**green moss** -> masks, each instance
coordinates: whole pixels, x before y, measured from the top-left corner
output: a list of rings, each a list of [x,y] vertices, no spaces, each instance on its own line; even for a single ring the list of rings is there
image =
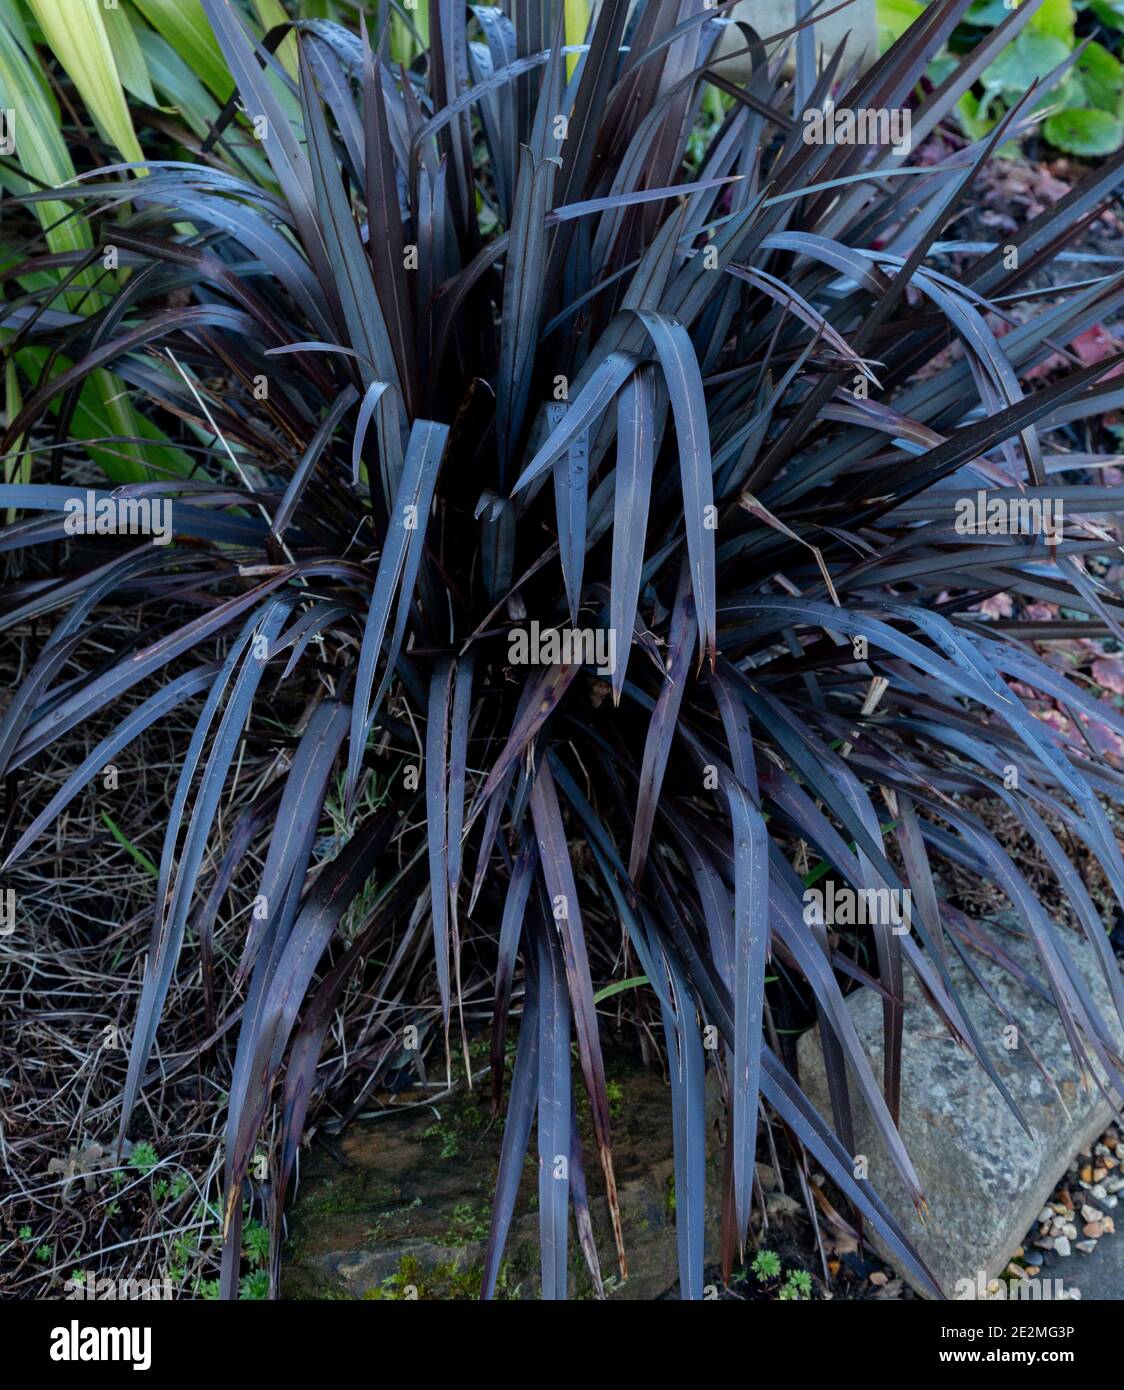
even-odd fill
[[[369,1288],[363,1295],[364,1300],[416,1301],[421,1300],[454,1301],[479,1301],[484,1270],[480,1263],[442,1262],[428,1268],[412,1256],[404,1256],[397,1270],[379,1285]],[[519,1297],[520,1287],[511,1282],[508,1261],[503,1261],[497,1281],[496,1300],[511,1300]]]
[[[439,1122],[423,1131],[423,1138],[439,1140],[441,1145],[440,1154],[443,1159],[450,1159],[458,1156],[460,1152],[460,1138],[455,1128]]]
[[[465,1246],[478,1243],[487,1239],[490,1226],[490,1209],[485,1203],[475,1205],[469,1202],[461,1202],[454,1207],[445,1239],[446,1245]]]
[[[397,1190],[391,1184],[366,1181],[348,1173],[318,1180],[302,1198],[301,1211],[311,1217],[321,1217],[334,1214],[349,1214],[366,1211],[393,1202]]]
[[[475,1147],[492,1121],[489,1095],[482,1086],[470,1090],[465,1086],[446,1101],[440,1119],[422,1132],[422,1138],[440,1143],[440,1154],[443,1159],[452,1159]]]
[[[362,1226],[370,1237],[377,1237],[388,1227],[400,1227],[420,1202],[418,1198],[411,1206],[394,1205],[399,1190],[392,1184],[373,1180],[369,1174],[364,1178],[355,1173],[345,1172],[336,1175],[317,1179],[302,1192],[287,1242],[283,1278],[284,1298],[303,1299],[348,1298],[335,1283],[315,1271],[328,1231]]]

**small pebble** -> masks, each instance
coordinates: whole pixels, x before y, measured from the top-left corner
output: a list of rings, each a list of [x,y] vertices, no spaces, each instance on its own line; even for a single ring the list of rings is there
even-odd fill
[[[1092,1253],[1096,1247],[1096,1240],[1088,1239],[1076,1242],[1075,1248],[1082,1253],[1088,1255]]]
[[[1077,1233],[1076,1226],[1068,1222],[1063,1228],[1062,1235],[1070,1240],[1076,1239]]]
[[[1093,1182],[1096,1184],[1102,1183],[1109,1173],[1106,1167],[1099,1166],[1093,1169]]]
[[[1081,1215],[1083,1221],[1088,1222],[1098,1221],[1102,1218],[1103,1213],[1095,1207],[1087,1203],[1082,1206]]]
[[[1099,1239],[1105,1232],[1105,1227],[1100,1221],[1092,1221],[1085,1224],[1082,1229],[1084,1236],[1091,1239]]]
[[[1097,1184],[1092,1187],[1091,1190],[1092,1196],[1097,1199],[1102,1200],[1108,1195],[1106,1190],[1103,1185]]]
[[[1071,1253],[1071,1248],[1069,1239],[1064,1236],[1060,1236],[1054,1242],[1054,1249],[1057,1254],[1062,1257],[1068,1257]]]
[[[1037,1219],[1039,1224],[1048,1224],[1052,1219],[1053,1209],[1048,1206],[1042,1209]]]
[[[1082,1182],[1091,1183],[1093,1180],[1093,1170],[1091,1165],[1087,1164],[1080,1168],[1079,1177]]]
[[[1041,1249],[1049,1251],[1055,1249],[1055,1242],[1053,1238],[1047,1237],[1038,1238],[1034,1243],[1035,1247]]]

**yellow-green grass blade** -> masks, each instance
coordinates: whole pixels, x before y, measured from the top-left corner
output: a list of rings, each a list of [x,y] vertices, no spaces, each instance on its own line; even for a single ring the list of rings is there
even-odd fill
[[[151,439],[151,445],[86,445],[88,455],[113,482],[127,482],[187,474],[190,468],[190,457],[168,443],[165,435],[129,403],[126,386],[111,373],[99,369],[82,390],[71,427],[74,438],[87,442],[115,437]],[[59,112],[39,73],[20,44],[18,26],[7,24],[8,8],[0,10],[0,106],[15,110],[15,155],[20,168],[32,179],[51,186],[73,180],[75,170],[60,129]],[[87,221],[69,203],[46,201],[32,204],[51,252],[84,251],[93,245]],[[83,273],[65,297],[66,306],[76,312],[89,312],[101,299],[86,292],[101,272],[99,267]],[[29,381],[35,380],[47,357],[44,349],[23,349],[13,364],[17,394],[19,372]],[[7,373],[5,384],[9,408],[13,402],[12,390]],[[18,465],[25,466],[29,457],[21,454]],[[65,366],[56,359],[55,371]]]
[[[74,178],[75,171],[60,129],[59,112],[38,71],[17,39],[17,30],[0,21],[0,106],[14,113],[11,135],[14,139],[14,155],[21,169],[32,179],[49,186],[56,186]],[[35,214],[44,228],[49,249],[55,253],[89,248],[91,244],[88,227],[80,216],[66,216],[72,210],[67,203],[48,201],[34,204]],[[25,192],[39,185],[29,184]]]
[[[254,11],[265,33],[277,26],[289,22],[289,16],[279,0],[252,0]],[[290,33],[277,48],[276,56],[287,73],[295,81],[298,76],[298,66],[295,34]]]
[[[588,28],[591,10],[590,0],[565,0],[564,10],[565,42],[567,46],[577,45],[584,42]],[[580,54],[572,53],[566,56],[566,68],[567,80],[572,77],[577,65]]]
[[[191,470],[191,456],[169,443],[166,435],[131,403],[125,383],[108,371],[99,368],[83,385],[69,428],[69,437],[82,443],[91,459],[111,481],[119,484],[186,476]],[[46,348],[21,348],[15,355],[17,367],[26,382],[38,383],[46,364]],[[52,366],[56,373],[66,370],[73,363],[60,355]],[[149,441],[144,443],[116,443],[117,439]]]
[[[103,137],[112,143],[124,160],[141,162],[143,157],[134,129],[99,0],[70,0],[63,7],[54,0],[27,0],[46,41],[75,85]]]
[[[3,482],[22,484],[29,482],[31,477],[31,457],[22,451],[24,436],[20,435],[13,449],[3,460]],[[7,421],[15,420],[22,406],[22,396],[14,361],[10,357],[5,366],[5,411]],[[16,512],[9,510],[5,512],[5,524],[10,524],[16,519]]]
[[[135,29],[141,22],[135,11],[119,4],[102,12],[108,37],[121,84],[137,100],[150,107],[156,107],[158,103],[152,85],[146,61],[140,47]]]
[[[225,104],[234,89],[234,83],[199,0],[133,0],[137,9],[157,33],[163,37],[216,97]]]

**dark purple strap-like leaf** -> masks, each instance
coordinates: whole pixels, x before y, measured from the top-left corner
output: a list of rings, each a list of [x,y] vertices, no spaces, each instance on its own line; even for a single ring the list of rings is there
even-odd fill
[[[763,1019],[765,968],[769,938],[769,870],[768,837],[764,820],[740,782],[728,780],[725,787],[732,822],[735,878],[734,1066],[730,1077],[733,1137],[733,1171],[736,1230],[739,1246],[743,1245],[748,1225],[753,1182]]]
[[[822,1004],[878,1131],[905,1186],[919,1207],[923,1200],[920,1181],[874,1076],[851,1017],[829,963],[812,939],[798,899],[778,883],[773,894],[773,929],[812,988],[818,1002]]]
[[[682,483],[684,514],[691,571],[691,583],[699,624],[700,661],[705,650],[713,667],[717,658],[714,536],[718,518],[713,501],[712,466],[705,394],[697,358],[687,329],[679,320],[652,310],[635,310],[653,340],[666,382],[676,429]]]
[[[190,741],[168,821],[158,880],[152,938],[135,1022],[120,1119],[119,1142],[123,1140],[140,1087],[143,1070],[154,1042],[157,1025],[179,956],[190,905],[227,774],[266,665],[254,648],[258,642],[267,646],[276,635],[291,603],[277,599],[260,619],[252,618],[233,647],[213,685]],[[233,687],[202,776],[174,882],[171,873],[181,820],[209,730],[228,682],[234,677]],[[242,665],[235,678],[233,673],[240,660]]]
[[[731,763],[736,779],[749,793],[754,802],[760,802],[757,773],[748,709],[722,674],[720,669],[709,674],[709,683],[719,709],[730,755]]]
[[[365,625],[356,678],[350,738],[346,799],[350,802],[354,794],[369,729],[379,707],[381,695],[395,667],[422,548],[437,475],[449,433],[447,425],[418,420],[412,427],[401,482],[389,523]],[[388,653],[386,671],[379,694],[370,700],[376,667],[390,619],[395,594],[400,588],[398,608],[402,618],[396,624]]]
[[[585,556],[588,498],[589,434],[584,432],[575,437],[564,456],[555,461],[553,468],[555,503],[560,556],[571,622],[577,623]],[[552,429],[560,422],[565,413],[565,405],[552,405],[548,410],[548,422]]]
[[[520,475],[511,490],[513,495],[523,489],[556,461],[580,433],[590,429],[625,382],[642,362],[634,353],[610,352],[596,368],[571,404],[560,424],[552,430],[541,447]]]
[[[384,315],[397,366],[407,418],[414,417],[415,376],[417,369],[414,326],[409,284],[403,272],[405,243],[399,199],[397,174],[386,107],[387,97],[382,78],[383,54],[376,56],[368,40],[365,16],[359,13],[363,54],[363,115],[365,182],[368,223],[373,232],[367,244],[378,299]]]
[[[592,1221],[584,1169],[583,1152],[575,1102],[571,1096],[571,1122],[570,1189],[580,1244],[598,1298],[604,1297],[604,1290]]]
[[[289,977],[280,967],[287,953],[291,956],[308,944],[306,916],[298,927],[299,916],[316,897],[315,887],[301,906],[304,873],[283,882],[268,907],[247,994],[230,1086],[227,1141],[228,1175],[236,1164],[242,1112],[256,1084],[271,1077],[279,1064],[287,1032],[282,1037],[275,1029],[280,1001],[270,995],[278,981]],[[281,808],[279,816],[291,811],[300,793],[300,782],[327,787],[329,775],[347,729],[347,707],[336,700],[322,701],[312,713],[301,740],[297,787],[294,793],[287,785],[289,805]],[[389,836],[386,814],[367,823],[363,833],[353,837],[323,879],[331,883],[335,867],[353,863],[364,847],[370,849],[369,835],[376,833],[376,842],[384,843]],[[305,808],[303,820],[311,822],[314,834],[323,809],[323,789],[319,799]],[[302,826],[298,856],[307,862],[313,840]],[[289,1022],[305,992],[306,979],[292,998]],[[268,870],[284,858],[292,839],[284,839]],[[316,951],[316,958],[326,943],[326,936]],[[315,958],[307,965],[310,977]]]
[[[336,398],[309,444],[296,468],[274,517],[273,530],[276,536],[281,536],[291,522],[302,495],[312,476],[314,469],[345,413],[360,396],[354,386],[348,385]]]
[[[383,982],[392,978],[399,960],[417,948],[415,939],[421,921],[412,917],[410,908],[425,877],[421,859],[415,859],[388,889],[372,918],[326,974],[308,1003],[286,1067],[282,1119],[282,1150],[275,1200],[277,1212],[283,1211],[285,1197],[295,1166],[316,1074],[316,1066],[341,995],[357,970],[369,959],[371,950],[389,926],[405,922],[396,950],[383,975]]]
[[[556,707],[580,668],[568,665],[555,665],[544,669],[528,684],[528,697],[516,719],[510,734],[499,757],[493,766],[467,818],[466,827],[470,828],[483,808],[508,772],[523,754]]]
[[[943,958],[947,963],[947,946],[941,928],[941,917],[930,862],[926,851],[913,800],[906,792],[898,790],[897,794],[898,812],[895,834],[913,897],[918,900],[921,915],[926,922],[934,924],[934,935]]]
[[[449,900],[447,763],[449,706],[452,675],[451,657],[438,658],[430,683],[426,730],[425,758],[426,820],[430,874],[431,916],[437,977],[445,1035],[448,1040],[450,1017],[449,932]]]
[[[469,913],[473,910],[483,884],[496,840],[501,819],[515,775],[515,764],[513,761],[488,797],[487,812],[478,850],[477,864],[470,896]],[[534,682],[528,681],[523,686],[516,707],[514,718],[516,725],[536,694]],[[518,824],[513,822],[509,836],[513,840],[518,836]],[[477,810],[479,806],[474,806],[473,813]]]
[[[502,313],[501,356],[496,392],[496,423],[501,449],[501,487],[504,483],[526,413],[535,351],[538,341],[544,287],[547,238],[545,217],[550,208],[559,161],[553,158],[537,159],[530,149],[523,147],[520,152],[510,243],[506,262]]]
[[[557,796],[548,763],[544,760],[538,767],[531,791],[530,804],[550,907],[561,941],[582,1069],[586,1085],[622,1274],[627,1277],[617,1193],[611,1154],[610,1120],[604,1069],[588,957],[574,875]]]
[[[172,680],[130,713],[104,738],[72,773],[20,836],[0,868],[6,870],[38,837],[76,795],[86,786],[135,738],[159,719],[212,685],[219,668],[217,663],[195,668]]]
[[[269,844],[243,952],[235,977],[235,987],[240,989],[254,963],[258,949],[270,932],[284,929],[280,926],[282,905],[291,886],[301,884],[307,872],[328,786],[346,726],[346,710],[331,701],[318,706],[301,736],[288,773]]]
[[[266,595],[293,579],[294,571],[287,570],[179,627],[126,660],[122,660],[91,681],[83,682],[67,697],[53,706],[26,729],[12,757],[12,766],[17,766],[117,697],[201,642],[228,627],[248,610],[256,609]],[[250,621],[251,628],[257,620],[256,614]]]
[[[153,548],[139,549],[127,555],[88,586],[48,638],[33,665],[13,692],[0,722],[0,776],[8,769],[9,758],[34,711],[41,695],[74,655],[75,649],[87,634],[82,631],[83,624],[96,607],[123,582],[152,567],[158,561]]]
[[[319,275],[326,268],[327,256],[317,212],[316,195],[308,158],[251,46],[247,35],[229,0],[202,0],[207,18],[236,84],[247,115],[253,123],[264,119],[263,148],[281,186],[309,258]]]
[[[762,1086],[764,1096],[799,1139],[823,1166],[825,1171],[870,1222],[873,1228],[895,1256],[934,1297],[944,1297],[943,1292],[884,1204],[877,1196],[867,1180],[854,1178],[854,1158],[830,1131],[783,1065],[767,1045],[762,1048]]]
[[[703,1297],[706,1154],[705,1149],[705,1067],[703,1047],[694,1001],[675,962],[659,947],[658,954],[667,978],[671,1007],[661,1002],[672,1094],[677,1240],[681,1299],[695,1301]]]
[[[662,783],[675,734],[678,714],[691,666],[691,654],[697,627],[693,597],[683,572],[673,611],[666,663],[666,678],[659,692],[649,725],[643,755],[629,863],[629,877],[638,884],[644,869]]]
[[[476,868],[471,889],[468,910],[470,915],[474,909],[486,876],[498,834],[501,819],[515,775],[515,766],[511,765],[497,787],[490,795],[479,847]]]
[[[611,677],[614,703],[618,703],[626,676],[639,595],[656,447],[656,387],[654,366],[642,366],[625,382],[618,397],[617,422],[617,442],[610,591],[610,628],[616,638],[616,665]]]
[[[390,837],[396,819],[391,811],[370,819],[319,876],[307,896],[287,940],[259,957],[240,1033],[226,1135],[225,1210],[224,1231],[229,1241],[234,1232],[241,1205],[242,1181],[248,1169],[275,1078],[300,1005],[317,964],[345,911],[367,882]],[[232,1297],[234,1280],[228,1277],[224,1261],[224,1297]],[[347,718],[341,719],[337,740],[342,742]]]
[[[324,286],[325,293],[339,301],[351,346],[361,354],[361,372],[365,389],[376,378],[387,382],[401,392],[398,368],[383,312],[375,291],[371,268],[360,238],[358,228],[341,179],[338,164],[313,78],[302,48],[300,86],[314,193],[320,217],[332,280]],[[374,363],[373,370],[364,363]]]
[[[448,861],[448,886],[454,947],[459,958],[458,901],[463,859],[463,835],[469,728],[472,711],[474,656],[467,654],[456,662],[449,744],[447,857]]]
[[[358,485],[363,447],[371,419],[380,400],[387,387],[387,383],[376,381],[370,384],[365,391],[358,415],[353,441],[351,462],[353,484]]]
[[[523,838],[511,869],[508,891],[505,900],[497,950],[491,1055],[493,1112],[498,1113],[504,1079],[504,1055],[507,1020],[519,944],[537,860],[537,855],[533,837],[527,831]]]
[[[265,822],[275,820],[284,785],[278,782],[263,789],[238,817],[231,831],[224,853],[205,896],[190,919],[190,927],[198,939],[200,967],[206,1010],[206,1025],[209,1031],[214,1031],[217,1015],[216,985],[217,977],[214,968],[214,927],[221,906],[235,874]]]
[[[570,1071],[571,1025],[564,967],[554,927],[539,923],[536,944],[540,985],[539,1032],[538,1178],[542,1298],[549,1301],[566,1299],[568,1280],[568,1239],[571,1139],[570,1129],[572,1102]]]
[[[524,1005],[514,1066],[511,1090],[499,1161],[488,1244],[484,1259],[481,1298],[489,1301],[494,1295],[503,1253],[514,1210],[538,1099],[540,1065],[539,991],[536,971],[528,970]]]

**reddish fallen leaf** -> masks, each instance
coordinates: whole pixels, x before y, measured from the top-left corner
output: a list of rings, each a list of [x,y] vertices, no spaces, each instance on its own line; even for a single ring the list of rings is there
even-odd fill
[[[1092,669],[1093,678],[1102,689],[1118,694],[1124,694],[1124,661],[1118,658],[1102,658],[1094,661]]]
[[[1071,727],[1070,722],[1061,712],[1053,708],[1046,709],[1035,709],[1030,712],[1038,719],[1054,728],[1065,737],[1069,736]]]
[[[1115,356],[1124,348],[1124,343],[1100,324],[1089,328],[1070,341],[1069,348],[1079,359],[1083,365],[1091,365]],[[1027,379],[1041,379],[1068,365],[1060,353],[1053,353],[1027,373]],[[1114,368],[1105,374],[1105,380],[1124,374],[1124,365]]]
[[[1012,617],[1014,613],[1013,599],[1009,593],[1003,592],[991,596],[978,605],[978,610],[991,619]]]
[[[1092,744],[1097,751],[1118,765],[1124,762],[1124,739],[1106,724],[1083,715],[1082,724]]]
[[[1117,355],[1124,347],[1124,342],[1100,324],[1095,324],[1074,339],[1071,346],[1085,365],[1091,365]],[[1120,375],[1124,368],[1119,366],[1106,374],[1105,380]]]

